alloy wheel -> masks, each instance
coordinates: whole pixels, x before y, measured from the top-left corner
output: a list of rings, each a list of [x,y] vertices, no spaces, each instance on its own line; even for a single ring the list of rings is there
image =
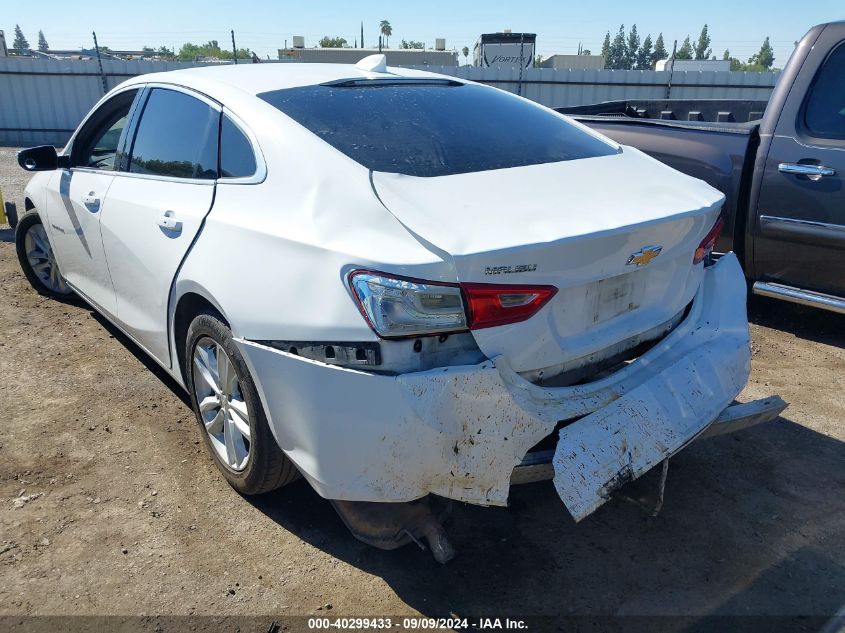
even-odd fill
[[[220,344],[208,337],[204,337],[195,344],[193,355],[193,388],[200,415],[212,446],[222,462],[233,471],[241,471],[246,467],[249,457],[251,445],[251,432],[249,420],[249,411],[241,390],[241,386],[231,359]]]
[[[24,238],[24,243],[27,260],[33,272],[41,283],[51,291],[58,294],[69,294],[71,291],[61,274],[58,268],[53,251],[45,230],[42,223],[35,223],[27,231]]]

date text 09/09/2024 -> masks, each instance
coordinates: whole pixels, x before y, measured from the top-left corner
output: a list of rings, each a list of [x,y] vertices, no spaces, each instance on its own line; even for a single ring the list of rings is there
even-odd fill
[[[464,618],[447,618],[405,617],[398,621],[388,617],[357,617],[321,618],[309,618],[308,625],[309,630],[338,629],[390,629],[401,626],[402,630],[440,630],[444,629],[461,630],[471,629],[482,630],[524,630],[529,627],[524,620],[507,618],[479,618],[475,620]]]

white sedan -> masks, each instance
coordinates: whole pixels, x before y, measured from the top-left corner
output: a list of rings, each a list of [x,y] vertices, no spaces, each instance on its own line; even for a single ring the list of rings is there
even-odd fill
[[[331,499],[356,536],[385,548],[426,537],[442,561],[451,553],[438,522],[423,502],[429,495],[483,505],[506,505],[511,483],[549,477],[576,521],[595,510],[620,486],[664,461],[702,433],[774,417],[781,402],[729,407],[748,379],[750,357],[743,273],[732,253],[713,261],[710,254],[720,228],[721,193],[629,147],[623,147],[540,105],[496,89],[431,73],[386,67],[381,55],[351,65],[272,64],[202,68],[134,77],[113,90],[94,107],[60,155],[50,146],[22,151],[18,162],[36,175],[26,190],[26,211],[16,230],[19,260],[34,289],[56,298],[78,295],[118,327],[189,391],[210,455],[233,488],[248,495],[267,492],[303,475],[321,496]]]

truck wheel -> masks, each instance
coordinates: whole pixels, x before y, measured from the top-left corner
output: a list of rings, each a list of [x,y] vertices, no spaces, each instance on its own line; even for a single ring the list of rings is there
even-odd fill
[[[15,232],[15,238],[17,255],[24,274],[31,285],[39,294],[61,300],[67,300],[73,296],[73,292],[60,273],[49,239],[39,216],[36,212],[31,212],[19,220]]]
[[[299,477],[298,471],[278,446],[270,430],[256,388],[241,354],[234,343],[230,330],[215,313],[205,312],[195,317],[188,329],[185,358],[187,383],[194,411],[201,428],[206,447],[223,475],[232,487],[242,494],[251,495],[265,493],[290,483]]]

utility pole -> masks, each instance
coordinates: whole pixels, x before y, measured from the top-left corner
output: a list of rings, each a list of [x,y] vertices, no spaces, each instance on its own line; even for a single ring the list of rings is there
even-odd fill
[[[363,21],[361,21],[360,32],[361,49],[365,48],[364,43],[364,38]]]
[[[237,54],[237,50],[235,42],[235,37],[234,32],[235,31],[231,30],[231,35],[233,54],[234,64],[238,65]]]
[[[95,49],[97,57],[100,75],[102,83],[104,95],[108,92],[107,80],[103,69],[101,57],[95,30],[92,34],[93,36]]]
[[[677,40],[678,39],[674,40],[673,49],[672,55],[670,63],[670,69],[668,81],[665,95],[665,99],[669,100],[671,91],[674,66],[675,59],[677,47]]]

